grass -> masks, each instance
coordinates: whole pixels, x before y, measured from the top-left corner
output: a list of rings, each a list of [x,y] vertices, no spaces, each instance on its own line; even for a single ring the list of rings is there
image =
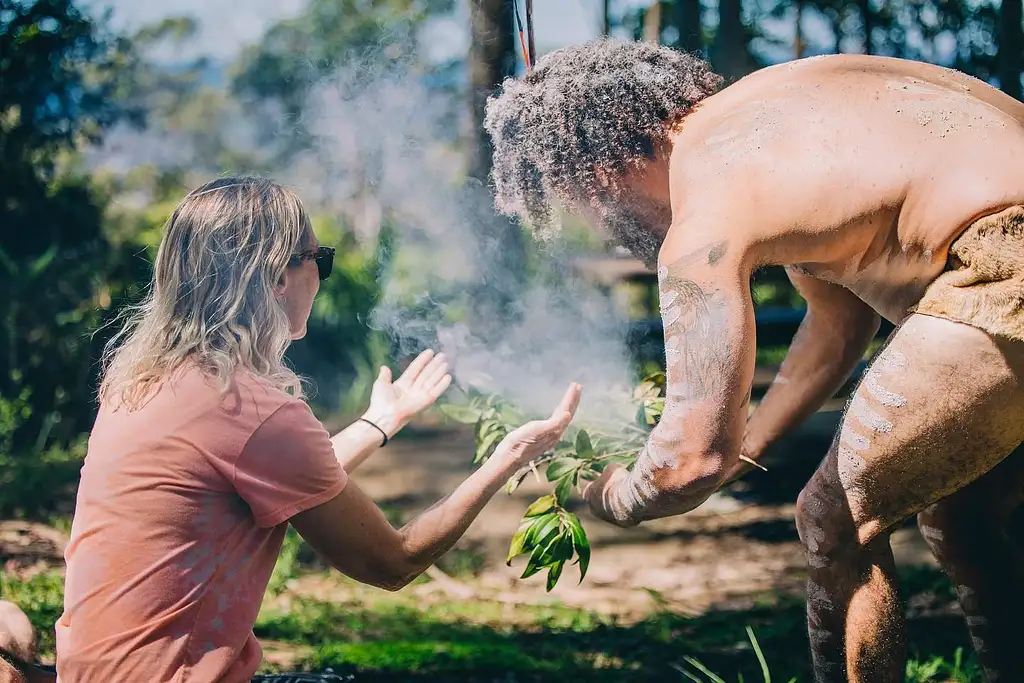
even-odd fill
[[[367,590],[339,577],[339,597],[328,601],[305,598],[290,602],[288,612],[263,611],[255,632],[262,638],[315,646],[302,665],[312,671],[329,667],[337,671],[401,675],[397,680],[479,680],[558,681],[575,673],[589,681],[655,680],[716,682],[765,681],[769,670],[780,683],[811,681],[803,604],[799,599],[766,596],[756,608],[742,611],[719,611],[692,618],[661,610],[638,622],[626,623],[588,611],[564,606],[516,606],[484,600],[468,601],[426,600],[411,593],[390,594]],[[981,682],[977,667],[963,657],[967,636],[959,617],[945,616],[910,620],[910,637],[915,646],[907,670],[906,683]],[[952,597],[952,589],[939,572],[915,569],[902,577],[909,593],[925,591],[942,601]],[[685,668],[692,678],[687,678],[679,671]]]
[[[768,595],[754,608],[741,611],[715,611],[693,618],[659,609],[640,621],[626,623],[591,611],[560,605],[513,605],[490,600],[458,601],[408,590],[393,594],[364,587],[340,576],[315,577],[317,590],[300,594],[285,586],[279,599],[268,599],[255,627],[256,636],[305,651],[294,668],[360,673],[359,680],[416,681],[561,681],[575,675],[590,681],[658,680],[707,683],[764,681],[766,669],[777,683],[811,681],[802,600]],[[979,683],[982,679],[971,657],[964,656],[968,636],[959,617],[943,616],[909,620],[912,659],[908,664],[906,683]],[[62,581],[58,573],[43,573],[24,581],[6,580],[0,594],[22,606],[40,631],[43,657],[53,657],[52,626],[61,613]],[[927,593],[946,600],[953,594],[941,573],[918,569],[903,576],[908,594]]]
[[[38,632],[38,649],[45,657],[52,657],[54,649],[54,625],[63,611],[63,576],[53,571],[37,575],[25,581],[13,580],[4,576],[0,584],[0,598],[17,604],[27,615]]]

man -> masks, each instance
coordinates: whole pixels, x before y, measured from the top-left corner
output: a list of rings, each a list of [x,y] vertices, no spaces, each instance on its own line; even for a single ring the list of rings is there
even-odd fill
[[[975,646],[990,681],[1024,681],[1014,641],[1024,567],[1003,530],[1024,489],[1024,462],[1013,452],[1024,436],[1024,105],[976,79],[931,65],[887,58],[845,55],[801,60],[761,70],[720,91],[721,80],[700,59],[651,44],[603,40],[549,54],[521,80],[510,80],[489,104],[487,125],[495,146],[494,178],[498,207],[542,229],[550,226],[554,203],[582,213],[658,270],[666,349],[667,397],[664,414],[632,471],[610,468],[585,493],[595,515],[623,526],[693,510],[726,482],[746,471],[778,437],[812,413],[841,386],[865,352],[882,316],[899,325],[852,395],[833,446],[797,501],[797,525],[809,564],[808,622],[815,674],[818,682],[902,682],[907,643],[888,534],[913,514],[957,588]],[[755,361],[754,311],[748,284],[756,267],[783,264],[809,308],[779,376],[748,422],[746,418]]]

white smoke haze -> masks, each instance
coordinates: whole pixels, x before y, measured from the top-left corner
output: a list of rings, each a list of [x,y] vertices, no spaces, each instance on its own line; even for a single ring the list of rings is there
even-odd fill
[[[632,413],[627,400],[632,377],[625,341],[626,322],[607,295],[573,273],[569,252],[555,240],[542,243],[538,262],[531,267],[540,274],[527,280],[508,316],[467,322],[464,313],[466,291],[486,296],[518,291],[513,277],[492,261],[497,255],[480,242],[492,209],[489,192],[464,180],[464,156],[455,148],[468,106],[464,94],[432,91],[414,71],[405,70],[382,71],[364,67],[340,72],[311,95],[305,123],[318,139],[311,153],[318,160],[320,185],[308,179],[300,185],[326,201],[367,201],[359,196],[368,192],[396,231],[396,258],[412,250],[420,256],[421,277],[390,271],[381,281],[382,297],[370,324],[388,333],[403,356],[436,346],[452,359],[456,383],[490,393],[498,393],[535,415],[549,412],[572,380],[584,384],[586,399],[581,406],[581,419],[627,418]]]
[[[465,89],[431,87],[422,72],[367,56],[312,88],[301,123],[314,142],[270,176],[296,189],[310,206],[342,216],[363,239],[372,239],[384,221],[393,229],[395,239],[390,268],[382,275],[380,303],[367,324],[386,333],[402,357],[428,347],[438,348],[451,358],[456,384],[504,396],[532,414],[548,414],[571,381],[585,385],[580,419],[628,419],[634,411],[627,400],[633,377],[625,344],[626,322],[609,297],[573,272],[570,251],[556,239],[544,242],[529,269],[535,273],[518,291],[514,279],[494,261],[501,256],[480,241],[493,217],[489,191],[464,180],[469,108]],[[183,157],[180,139],[121,132],[97,153],[119,167]],[[266,145],[268,125],[284,138],[293,132],[294,124],[264,104],[244,103],[231,114],[244,117],[231,127],[253,138],[253,148]],[[517,293],[510,315],[467,322],[467,293],[482,296]]]

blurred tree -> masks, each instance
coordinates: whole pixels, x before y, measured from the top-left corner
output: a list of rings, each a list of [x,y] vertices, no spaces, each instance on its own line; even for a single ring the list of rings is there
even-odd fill
[[[487,98],[497,90],[505,78],[515,75],[517,46],[513,13],[513,3],[509,0],[469,0],[471,35],[468,58],[468,68],[470,79],[470,103],[473,132],[473,143],[469,149],[468,175],[486,183],[491,170],[492,160],[491,144],[483,126]]]
[[[1001,87],[1006,93],[1020,100],[1021,96],[1021,76],[1024,69],[1024,38],[1022,24],[1022,0],[1002,0],[1000,12],[999,55],[999,79]]]
[[[700,0],[675,0],[673,4],[672,21],[677,33],[676,48],[691,53],[700,52],[703,48],[702,9]]]
[[[103,201],[69,163],[78,143],[98,140],[103,131],[124,116],[137,121],[141,113],[123,99],[134,60],[130,46],[81,13],[71,0],[0,0],[0,292],[0,453],[0,509],[10,502],[11,489],[6,487],[20,467],[38,465],[51,447],[71,444],[91,423],[93,408],[91,389],[99,338],[90,335],[121,292],[124,284],[136,278],[133,261],[106,240],[102,228]]]
[[[875,24],[874,17],[874,10],[870,0],[858,0],[858,7],[860,14],[863,27],[863,53],[869,55],[874,54],[874,44],[872,36]],[[837,36],[836,45],[839,46],[838,22],[832,24],[837,27]]]
[[[631,5],[611,14],[610,21],[637,39],[649,40],[671,45],[689,52],[705,52],[715,69],[731,82],[764,65],[751,51],[751,41],[761,34],[760,19],[766,16],[758,3],[748,3],[749,7],[744,7],[744,0],[719,0],[717,27],[712,34],[710,45],[706,44],[702,18],[703,8],[700,0],[657,0],[638,7]],[[790,6],[791,0],[780,0],[775,6],[769,6],[776,16]],[[750,14],[750,21],[744,22],[744,9]],[[621,3],[612,3],[614,9]]]
[[[289,122],[294,135],[293,146],[310,142],[301,127],[302,112],[310,90],[326,76],[355,61],[365,64],[368,55],[376,55],[380,60],[399,65],[408,64],[417,53],[419,30],[431,16],[452,10],[454,0],[310,0],[306,9],[297,17],[280,22],[267,31],[258,43],[248,48],[233,69],[231,90],[244,101],[273,102],[280,108],[280,116]]]
[[[469,0],[471,35],[468,58],[471,134],[468,149],[468,174],[470,182],[466,189],[466,201],[472,203],[474,212],[480,219],[479,239],[481,261],[492,264],[490,274],[470,295],[474,303],[473,310],[478,329],[495,329],[496,325],[480,324],[494,314],[507,318],[523,280],[526,257],[525,240],[518,221],[497,214],[493,209],[489,181],[492,165],[492,150],[490,138],[483,127],[487,97],[499,89],[505,79],[515,74],[517,46],[514,13],[517,9],[511,0]]]

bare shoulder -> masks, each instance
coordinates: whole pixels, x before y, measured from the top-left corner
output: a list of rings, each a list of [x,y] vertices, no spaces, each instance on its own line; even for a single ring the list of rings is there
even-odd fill
[[[715,280],[745,278],[755,269],[759,261],[756,243],[752,231],[745,228],[743,222],[732,223],[733,228],[722,230],[723,224],[717,221],[705,220],[674,221],[667,234],[658,255],[659,279],[663,280],[670,273],[703,273],[707,277]]]
[[[683,120],[674,135],[671,165],[673,221],[688,232],[705,230],[729,241],[730,254],[740,248],[746,261],[770,263],[857,261],[877,243],[885,242],[899,217],[899,238],[913,243],[942,244],[946,234],[987,207],[1022,203],[1024,195],[1024,105],[979,80],[942,67],[902,59],[848,55],[799,60],[758,71],[705,100]]]

